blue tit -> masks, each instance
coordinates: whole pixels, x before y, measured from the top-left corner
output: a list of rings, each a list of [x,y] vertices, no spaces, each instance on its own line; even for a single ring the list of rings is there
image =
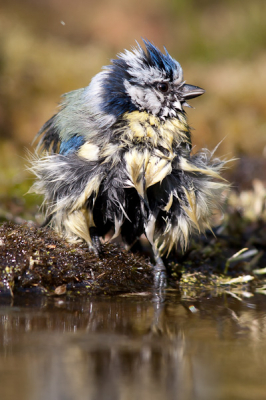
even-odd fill
[[[119,234],[129,249],[144,232],[152,247],[155,261],[154,272],[157,284],[165,285],[165,268],[161,258],[179,244],[183,249],[187,246],[190,235],[194,232],[203,232],[209,227],[213,211],[219,207],[221,194],[226,185],[221,179],[220,172],[225,163],[205,149],[192,155],[191,135],[184,109],[188,100],[204,94],[204,89],[185,83],[181,66],[164,48],[164,54],[149,41],[144,40],[145,50],[139,44],[130,51],[126,50],[95,76],[87,87],[64,94],[59,112],[46,122],[37,135],[40,139],[37,154],[32,163],[32,169],[37,178],[31,190],[43,195],[47,208],[47,222],[69,241],[83,240],[98,254],[100,250],[100,239],[111,233],[115,239]]]

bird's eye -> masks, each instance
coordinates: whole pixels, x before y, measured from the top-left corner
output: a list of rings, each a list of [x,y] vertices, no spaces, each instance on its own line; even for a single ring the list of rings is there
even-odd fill
[[[169,87],[168,83],[164,82],[159,83],[157,85],[157,89],[164,93],[166,93],[168,91]]]

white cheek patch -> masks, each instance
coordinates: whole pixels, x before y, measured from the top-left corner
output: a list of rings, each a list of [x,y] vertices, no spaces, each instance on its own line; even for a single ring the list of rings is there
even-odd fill
[[[142,89],[138,86],[132,85],[126,80],[124,80],[124,85],[127,93],[130,97],[133,103],[136,105],[143,107],[144,99],[144,94]]]
[[[144,88],[136,85],[132,85],[127,81],[125,79],[124,84],[125,88],[132,101],[138,108],[147,110],[151,112],[155,115],[159,113],[161,108],[161,103],[163,99],[160,99],[155,92],[155,91],[150,88]]]
[[[145,99],[146,109],[147,109],[153,113],[153,115],[157,115],[160,111],[162,103],[161,102],[161,101],[156,94],[152,89],[149,89],[145,90]]]

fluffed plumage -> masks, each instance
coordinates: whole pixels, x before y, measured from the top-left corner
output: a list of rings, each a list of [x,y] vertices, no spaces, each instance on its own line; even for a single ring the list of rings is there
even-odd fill
[[[37,135],[41,137],[38,148],[40,154],[32,163],[32,170],[38,178],[31,190],[44,195],[49,221],[54,228],[69,240],[83,239],[97,252],[100,248],[99,238],[112,231],[114,237],[121,235],[125,243],[130,247],[143,232],[152,246],[156,261],[155,272],[162,274],[164,269],[160,257],[179,244],[185,249],[191,232],[201,232],[210,227],[210,220],[214,210],[219,206],[221,193],[226,185],[222,182],[219,173],[225,163],[204,150],[192,155],[191,135],[183,107],[188,106],[187,100],[203,94],[205,90],[184,83],[181,65],[165,51],[165,55],[148,41],[144,41],[146,52],[139,45],[131,51],[126,51],[94,77],[88,87],[65,94],[59,112],[46,123]]]

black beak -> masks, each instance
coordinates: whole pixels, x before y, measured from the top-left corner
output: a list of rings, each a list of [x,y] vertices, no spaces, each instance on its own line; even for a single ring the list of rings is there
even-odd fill
[[[182,95],[185,100],[188,100],[199,96],[205,93],[205,90],[199,87],[187,84],[184,84],[182,87]]]

